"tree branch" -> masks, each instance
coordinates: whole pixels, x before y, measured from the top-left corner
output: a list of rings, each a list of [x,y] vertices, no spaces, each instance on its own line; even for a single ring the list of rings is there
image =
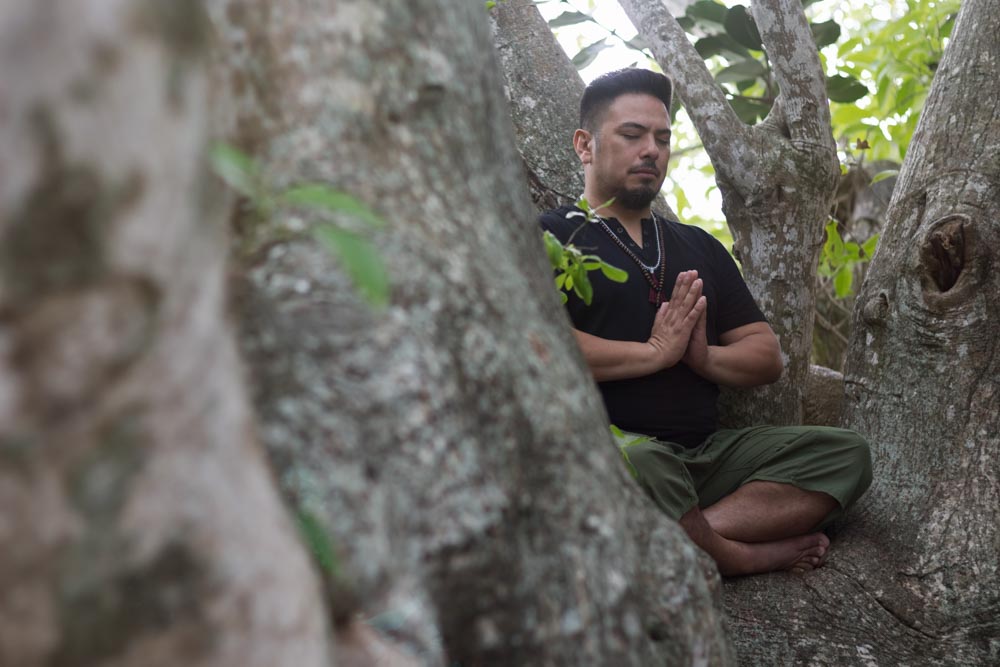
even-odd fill
[[[825,79],[810,28],[799,3],[788,0],[756,0],[752,5],[752,12],[768,54],[770,63],[781,92],[783,116],[793,143],[808,143],[826,147],[834,145],[830,124],[830,116],[825,85]]]

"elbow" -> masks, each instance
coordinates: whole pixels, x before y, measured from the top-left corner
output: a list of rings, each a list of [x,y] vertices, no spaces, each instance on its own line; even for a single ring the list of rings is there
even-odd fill
[[[781,377],[784,370],[784,362],[780,351],[780,347],[776,346],[771,355],[770,362],[767,367],[765,384],[771,384],[777,382]]]

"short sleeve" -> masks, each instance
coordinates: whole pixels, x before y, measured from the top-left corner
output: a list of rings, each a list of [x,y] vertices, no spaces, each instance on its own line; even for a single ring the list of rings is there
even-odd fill
[[[717,286],[717,294],[718,304],[716,324],[716,331],[720,334],[745,325],[757,322],[767,322],[767,319],[754,300],[733,258],[718,240],[708,235],[713,246],[713,259],[718,277]]]

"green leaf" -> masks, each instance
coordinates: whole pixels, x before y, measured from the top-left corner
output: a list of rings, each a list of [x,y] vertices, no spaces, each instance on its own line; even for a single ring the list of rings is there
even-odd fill
[[[731,60],[748,59],[753,58],[748,49],[741,45],[726,33],[721,33],[707,36],[695,42],[695,49],[704,60],[715,55],[724,55]]]
[[[646,49],[650,48],[650,46],[638,33],[635,37],[627,41],[626,44],[628,47],[638,51],[642,51]]]
[[[619,427],[611,423],[610,428],[613,435],[618,438],[625,438],[624,434]]]
[[[817,48],[821,48],[829,45],[835,43],[841,34],[841,27],[834,19],[820,23],[811,23],[810,28]]]
[[[627,281],[628,277],[628,273],[624,270],[618,268],[601,261],[600,268],[604,276],[613,281],[619,283],[623,283]]]
[[[720,71],[715,77],[719,83],[734,83],[763,76],[767,73],[764,67],[760,62],[752,59],[748,59],[729,66]]]
[[[558,239],[550,231],[543,231],[543,241],[547,256],[554,270],[560,267],[562,258],[564,253],[564,248]]]
[[[841,74],[837,74],[827,78],[827,93],[831,102],[848,103],[854,102],[869,94],[869,89],[854,77]]]
[[[622,457],[625,463],[630,474],[634,479],[639,480],[640,478],[638,471],[632,463],[626,450],[626,445],[619,445],[619,449]]]
[[[758,119],[766,117],[771,107],[767,104],[741,98],[737,97],[729,98],[730,104],[734,111],[741,120],[749,125],[753,125]]]
[[[251,198],[255,196],[258,190],[259,178],[257,166],[249,156],[230,145],[223,143],[217,143],[210,148],[209,159],[215,173],[228,185],[240,194]]]
[[[691,18],[687,16],[676,17],[677,22],[683,30],[689,32],[693,29],[695,25],[695,21]]]
[[[578,70],[582,70],[592,63],[599,53],[608,47],[606,38],[597,41],[583,48],[572,58],[572,62]]]
[[[697,21],[703,21],[722,25],[725,21],[728,9],[724,6],[711,0],[699,0],[688,6],[685,12],[686,16]]]
[[[877,183],[887,179],[899,175],[899,170],[893,169],[885,170],[876,173],[872,178],[870,184],[873,185]]]
[[[950,37],[955,21],[957,17],[957,13],[951,13],[945,21],[941,26],[940,31],[942,37]]]
[[[313,555],[322,570],[337,576],[339,567],[332,539],[319,519],[312,514],[304,510],[299,510],[296,516],[299,530],[303,540]]]
[[[607,208],[611,206],[614,202],[616,198],[617,197],[612,197],[600,205],[598,206],[596,210],[602,210]]]
[[[383,307],[389,303],[389,286],[387,274],[382,258],[371,241],[359,235],[332,225],[327,224],[316,228],[315,235],[337,258],[341,263],[359,292],[375,307]]]
[[[562,14],[548,21],[548,25],[552,28],[563,27],[593,20],[590,15],[576,11],[564,11]]]
[[[496,0],[488,0],[485,4],[486,9],[489,10],[493,9],[496,5]]]
[[[862,244],[862,249],[866,257],[870,258],[874,256],[877,246],[879,239],[879,235],[875,234]]]
[[[706,59],[721,54],[722,50],[722,45],[718,35],[711,35],[697,40],[694,44],[695,49],[701,58]]]
[[[587,306],[591,305],[593,294],[593,288],[585,269],[580,265],[576,266],[577,271],[574,275],[573,290]]]
[[[727,33],[740,44],[750,49],[759,51],[763,50],[760,34],[752,17],[743,5],[735,5],[727,12],[724,22],[724,26]]]
[[[350,194],[336,190],[322,184],[308,184],[292,188],[283,193],[281,197],[285,204],[305,207],[332,213],[341,213],[346,214],[376,228],[382,228],[385,224],[384,220],[363,202]]]
[[[834,286],[837,297],[843,299],[851,293],[853,281],[853,272],[848,264],[838,270],[834,278]]]
[[[842,237],[839,232],[839,223],[832,219],[826,228],[828,240],[831,244],[832,254],[838,257],[844,254],[844,242]]]

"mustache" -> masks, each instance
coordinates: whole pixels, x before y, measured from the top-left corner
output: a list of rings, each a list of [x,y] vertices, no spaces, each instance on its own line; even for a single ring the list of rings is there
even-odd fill
[[[652,170],[659,174],[659,171],[656,165],[655,161],[647,160],[629,170],[630,173],[640,170]]]

